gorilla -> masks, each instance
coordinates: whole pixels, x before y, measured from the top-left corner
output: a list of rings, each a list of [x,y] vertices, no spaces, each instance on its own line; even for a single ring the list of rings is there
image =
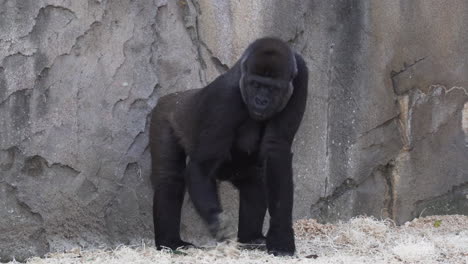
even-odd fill
[[[169,94],[160,98],[152,113],[150,128],[150,145],[152,164],[151,178],[154,190],[153,213],[156,245],[158,249],[165,247],[173,249],[192,245],[180,239],[181,209],[186,188],[197,212],[206,224],[212,236],[220,240],[226,237],[225,224],[218,195],[217,180],[229,180],[239,191],[240,202],[238,232],[237,237],[240,243],[265,245],[271,255],[293,255],[295,251],[294,233],[292,226],[293,192],[293,179],[291,146],[305,110],[307,94],[308,70],[302,57],[291,50],[285,42],[275,38],[261,38],[250,44],[236,64],[205,87]],[[267,208],[271,217],[269,229],[265,237],[261,232]]]

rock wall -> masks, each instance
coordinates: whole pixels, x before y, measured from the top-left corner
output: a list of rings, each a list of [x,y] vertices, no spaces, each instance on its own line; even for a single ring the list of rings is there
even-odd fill
[[[307,111],[294,145],[295,195],[294,218],[312,217],[325,221],[335,221],[362,214],[393,218],[398,224],[423,214],[468,213],[468,3],[462,0],[444,1],[429,0],[373,2],[363,1],[302,1],[112,0],[0,0],[0,234],[0,260],[17,259],[77,247],[111,246],[121,243],[138,243],[143,239],[152,239],[150,172],[148,145],[148,115],[160,96],[170,92],[203,86],[234,64],[248,43],[260,36],[271,35],[283,38],[306,59],[310,70],[309,94]],[[185,237],[200,244],[209,240],[187,197],[182,227]],[[222,184],[222,198],[227,211],[236,219],[236,193],[228,184]]]

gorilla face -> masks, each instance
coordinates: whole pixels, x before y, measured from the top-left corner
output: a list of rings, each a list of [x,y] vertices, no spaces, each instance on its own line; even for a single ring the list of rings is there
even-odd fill
[[[251,74],[246,74],[242,81],[241,88],[242,95],[250,115],[253,119],[258,121],[270,119],[275,114],[283,110],[292,94],[293,88],[289,80],[276,79],[259,75]]]
[[[274,116],[278,112],[282,111],[287,104],[293,92],[293,88],[292,81],[297,73],[296,61],[293,52],[286,46],[276,47],[270,47],[262,50],[262,46],[256,50],[254,46],[251,50],[247,50],[241,60],[241,75],[239,84],[243,100],[252,119],[259,121],[267,120]]]

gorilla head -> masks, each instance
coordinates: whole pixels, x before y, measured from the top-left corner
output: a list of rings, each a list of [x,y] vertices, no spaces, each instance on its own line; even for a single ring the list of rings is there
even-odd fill
[[[297,74],[297,67],[295,57],[293,51],[283,42],[277,39],[271,38],[263,38],[252,43],[245,51],[240,61],[241,79],[240,77],[239,84],[243,100],[246,105],[250,115],[255,120],[261,121],[269,119],[275,114],[283,110],[287,104],[293,92],[293,88],[292,81]]]

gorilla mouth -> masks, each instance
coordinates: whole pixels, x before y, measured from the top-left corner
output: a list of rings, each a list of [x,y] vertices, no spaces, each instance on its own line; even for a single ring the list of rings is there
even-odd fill
[[[269,116],[264,111],[252,110],[251,113],[251,117],[255,120],[259,120],[259,121],[267,119]]]

